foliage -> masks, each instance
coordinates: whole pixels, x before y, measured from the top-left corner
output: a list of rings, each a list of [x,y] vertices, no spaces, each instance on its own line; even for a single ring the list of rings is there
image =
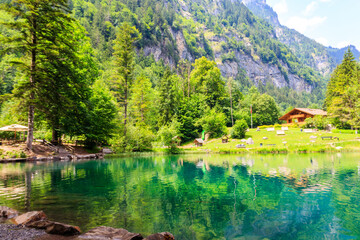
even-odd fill
[[[167,147],[167,151],[170,153],[178,153],[178,151],[179,151],[177,147],[178,143],[178,139],[175,138],[177,137],[181,137],[179,132],[180,124],[175,120],[173,120],[170,125],[165,125],[161,127],[158,133],[158,138],[163,145]]]
[[[220,103],[223,98],[225,94],[225,84],[221,77],[220,69],[217,67],[215,62],[207,60],[205,57],[200,57],[202,58],[197,59],[194,64],[194,68],[190,76],[190,80],[193,86],[193,91],[195,94],[195,91],[201,93],[205,96],[205,101],[210,108],[211,108]]]
[[[237,119],[245,119],[250,127],[251,125],[251,117],[250,108],[252,109],[253,127],[265,125],[272,125],[278,122],[278,120],[280,113],[275,101],[272,97],[266,94],[260,94],[256,88],[252,87],[249,92],[244,99],[240,103],[240,110],[237,115]]]
[[[312,118],[307,118],[305,121],[305,125],[304,123],[303,128],[315,128],[320,130],[324,130],[330,123],[329,119],[325,117],[319,115]]]
[[[152,149],[152,143],[155,138],[154,134],[152,132],[149,128],[149,127],[143,124],[139,124],[137,125],[130,125],[127,132],[126,139],[126,150],[127,152],[148,151]]]
[[[245,120],[243,119],[239,120],[237,120],[231,131],[231,137],[233,138],[240,139],[245,138],[245,134],[247,129],[248,129],[248,126]]]
[[[359,127],[360,117],[360,103],[359,99],[360,95],[360,66],[356,62],[353,55],[349,48],[344,57],[342,63],[335,69],[330,80],[328,84],[325,103],[330,117],[334,119],[338,119],[338,121],[344,124],[348,124],[354,127]]]
[[[198,120],[197,124],[202,127],[202,128],[206,133],[210,133],[210,136],[213,138],[221,137],[222,135],[227,134],[226,122],[226,118],[224,114],[221,112],[216,111],[216,109],[212,109],[204,116],[200,119]]]
[[[141,35],[138,30],[127,22],[125,22],[120,26],[116,36],[117,36],[114,42],[114,58],[115,72],[112,79],[113,87],[116,91],[114,93],[118,101],[124,109],[124,135],[126,135],[126,127],[128,119],[128,103],[130,96],[130,90],[132,86],[134,79],[134,64],[135,56],[134,43],[140,39],[141,39]]]

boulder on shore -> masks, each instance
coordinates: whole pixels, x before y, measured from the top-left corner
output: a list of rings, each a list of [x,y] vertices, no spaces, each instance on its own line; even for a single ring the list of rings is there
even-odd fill
[[[80,228],[78,226],[74,226],[61,223],[57,222],[53,222],[53,223],[46,227],[46,233],[51,234],[62,235],[71,236],[80,234],[81,232]]]
[[[7,218],[9,219],[18,216],[19,212],[11,208],[4,206],[0,206],[0,217]]]
[[[21,224],[25,225],[31,222],[36,221],[43,220],[47,219],[47,217],[43,211],[30,211],[32,212],[28,212],[14,218],[14,219],[15,224]]]
[[[142,240],[143,238],[141,234],[128,232],[127,230],[119,228],[115,228],[103,226],[102,226],[91,229],[87,232],[86,233],[79,236],[78,239],[88,239],[107,240],[112,239],[131,240]]]
[[[54,222],[47,220],[41,220],[37,221],[33,221],[26,224],[25,225],[26,227],[40,229],[45,229],[53,224]]]
[[[167,232],[161,232],[163,233],[159,233],[153,234],[151,235],[144,239],[147,240],[175,240],[174,236],[171,233]]]

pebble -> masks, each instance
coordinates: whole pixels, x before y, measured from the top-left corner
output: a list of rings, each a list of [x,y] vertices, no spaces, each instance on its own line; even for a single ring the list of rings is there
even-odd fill
[[[4,224],[0,224],[0,239],[3,240],[27,240],[36,238],[45,234],[44,230],[26,228],[20,225]]]

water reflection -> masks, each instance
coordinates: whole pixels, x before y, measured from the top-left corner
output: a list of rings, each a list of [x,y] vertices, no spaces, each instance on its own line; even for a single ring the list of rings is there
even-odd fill
[[[175,234],[177,239],[341,239],[360,238],[360,188],[359,175],[360,163],[357,154],[347,154],[337,155],[319,154],[317,155],[262,155],[257,156],[205,155],[166,157],[152,157],[113,159],[102,161],[68,162],[29,164],[14,164],[0,165],[0,203],[23,211],[36,210],[44,210],[51,219],[78,225],[84,230],[101,225],[126,228],[132,231],[147,234],[162,231],[169,231]]]

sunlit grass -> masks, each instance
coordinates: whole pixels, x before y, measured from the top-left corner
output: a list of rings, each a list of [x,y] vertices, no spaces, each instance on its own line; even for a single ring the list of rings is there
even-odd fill
[[[201,147],[196,147],[192,142],[183,146],[186,151],[194,151],[226,153],[246,153],[250,152],[255,153],[298,153],[321,152],[355,151],[360,150],[360,140],[357,139],[358,135],[354,134],[335,132],[335,133],[320,131],[310,133],[306,133],[299,128],[290,128],[289,131],[285,131],[285,135],[277,135],[276,131],[269,132],[265,129],[258,131],[255,129],[251,129],[246,135],[245,139],[252,138],[255,144],[251,145],[246,145],[245,149],[235,147],[239,144],[245,144],[239,139],[229,139],[229,143],[222,143],[221,139],[212,139],[208,141]],[[339,140],[335,139],[321,139],[325,136],[330,136],[339,138]]]

